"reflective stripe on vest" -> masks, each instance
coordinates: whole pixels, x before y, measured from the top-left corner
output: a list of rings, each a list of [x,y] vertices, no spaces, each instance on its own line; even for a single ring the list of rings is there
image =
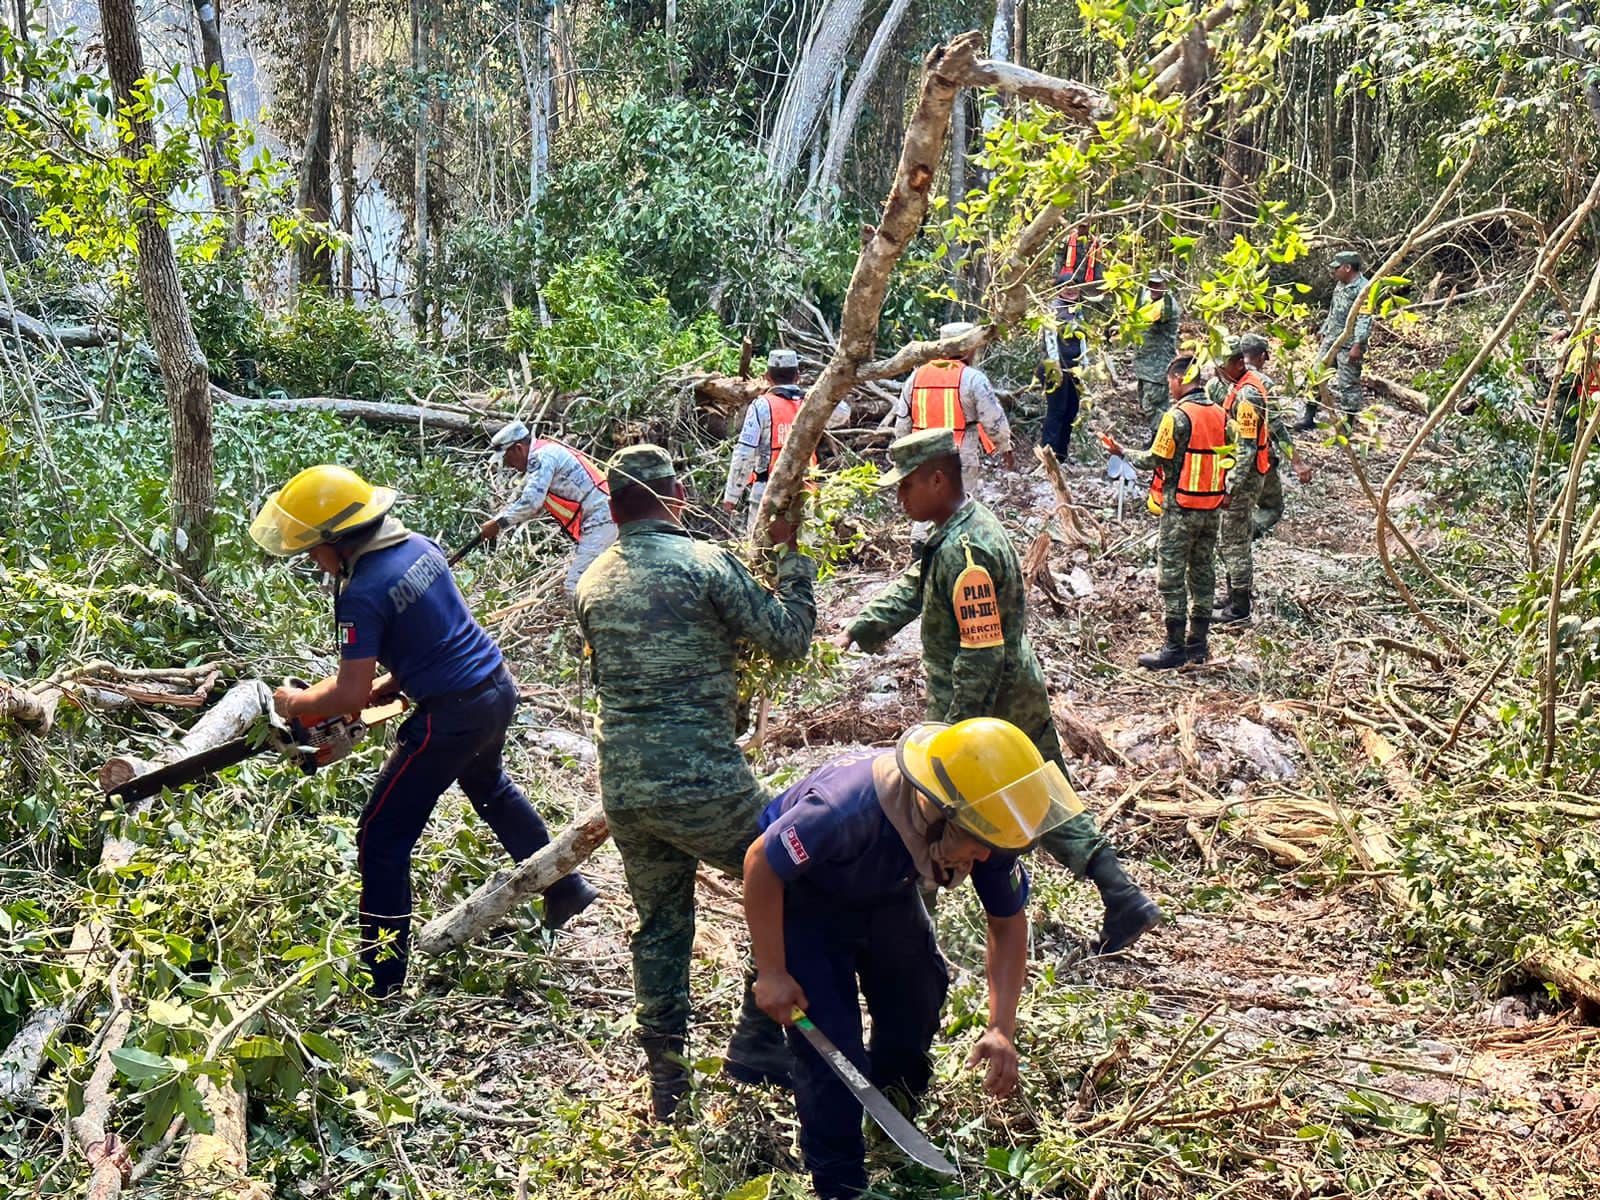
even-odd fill
[[[960,384],[967,367],[959,361],[938,360],[919,367],[912,378],[911,415],[913,432],[934,428],[948,428],[952,430],[958,450],[964,439],[967,422],[960,395]],[[994,443],[980,423],[978,429],[980,442],[986,454],[994,451]]]
[[[782,396],[776,393],[768,393],[759,399],[767,400],[769,409],[769,432],[770,456],[765,468],[751,473],[749,482],[766,482],[775,466],[803,401]],[[809,461],[812,467],[817,466],[818,461],[814,453]]]
[[[591,483],[591,491],[577,501],[568,500],[557,496],[547,490],[543,508],[556,522],[565,533],[575,541],[581,538],[582,502],[596,489],[609,497],[609,487],[603,471],[598,468],[584,455],[573,447],[552,439],[533,439],[533,450],[537,451],[546,447],[558,447],[573,456],[583,468]]]
[[[1075,230],[1069,235],[1066,253],[1058,280],[1062,282],[1072,282],[1075,276],[1079,252],[1079,236]],[[1098,282],[1097,263],[1098,253],[1100,248],[1098,239],[1091,235],[1083,277],[1080,282],[1084,284]]]
[[[1227,415],[1219,405],[1182,400],[1174,406],[1188,418],[1190,425],[1189,440],[1179,472],[1176,490],[1176,502],[1179,508],[1194,510],[1214,510],[1222,506],[1226,499],[1227,468],[1224,464],[1223,453],[1227,444]],[[1149,506],[1152,512],[1161,512],[1164,500],[1165,471],[1158,469],[1153,478],[1149,495]]]
[[[1255,468],[1258,473],[1265,475],[1271,466],[1270,438],[1268,428],[1267,402],[1268,390],[1264,379],[1251,368],[1247,367],[1238,381],[1231,386],[1223,402],[1224,413],[1229,418],[1234,418],[1239,395],[1246,386],[1253,387],[1262,399],[1254,405],[1258,411],[1259,424],[1256,434]]]

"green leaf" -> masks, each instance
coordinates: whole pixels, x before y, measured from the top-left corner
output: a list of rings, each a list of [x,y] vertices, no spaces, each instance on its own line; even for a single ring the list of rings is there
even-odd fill
[[[300,1042],[310,1053],[329,1065],[333,1065],[342,1061],[342,1052],[335,1042],[322,1034],[306,1031],[299,1035]]]
[[[123,1076],[136,1083],[144,1083],[163,1078],[174,1073],[179,1067],[166,1057],[135,1047],[125,1047],[111,1052],[111,1059]]]

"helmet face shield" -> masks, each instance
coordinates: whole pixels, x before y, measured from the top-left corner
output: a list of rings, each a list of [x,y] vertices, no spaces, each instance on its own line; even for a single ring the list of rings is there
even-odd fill
[[[310,549],[326,540],[323,532],[288,513],[279,503],[280,493],[274,493],[263,505],[252,522],[249,531],[250,536],[266,553],[275,557],[288,557]]]
[[[1083,805],[1057,764],[1047,762],[1034,772],[986,796],[974,799],[962,796],[952,783],[945,784],[957,798],[953,805],[942,805],[951,821],[963,831],[992,849],[1007,852],[1019,852],[1029,849],[1044,835],[1083,810]],[[932,764],[936,774],[949,778],[940,759],[933,759]]]
[[[991,849],[1011,853],[1027,850],[1043,835],[1085,809],[1058,764],[1044,761],[1025,734],[1007,722],[981,718],[954,726],[932,723],[915,726],[903,735],[896,749],[897,765],[906,779],[944,813],[957,827]]]

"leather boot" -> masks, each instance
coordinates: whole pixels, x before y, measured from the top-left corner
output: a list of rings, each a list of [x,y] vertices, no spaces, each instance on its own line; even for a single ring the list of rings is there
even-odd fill
[[[1212,623],[1217,624],[1248,624],[1251,619],[1252,592],[1248,589],[1237,589],[1230,586],[1226,604],[1213,612]]]
[[[565,924],[592,904],[599,894],[583,875],[575,872],[560,880],[543,894],[544,902],[543,924],[546,929],[552,932],[560,930]]]
[[[646,1053],[651,1095],[652,1112],[656,1121],[663,1122],[670,1120],[690,1086],[690,1076],[684,1055],[685,1041],[681,1036],[650,1034],[640,1034],[640,1041]]]
[[[1189,620],[1187,639],[1183,647],[1186,663],[1202,664],[1208,661],[1208,634],[1211,621],[1209,617],[1201,617],[1191,616]]]
[[[1153,670],[1173,669],[1183,665],[1188,660],[1184,643],[1185,625],[1184,620],[1168,618],[1166,622],[1166,636],[1163,645],[1156,650],[1139,656],[1137,662],[1142,667]]]
[[[1293,432],[1305,432],[1314,429],[1317,422],[1318,406],[1315,402],[1308,402],[1300,420],[1291,427]]]
[[[1090,863],[1087,876],[1096,884],[1105,907],[1100,936],[1091,943],[1092,952],[1099,955],[1115,953],[1130,946],[1144,934],[1161,923],[1163,915],[1159,908],[1127,875],[1114,851],[1108,848],[1100,851]]]
[[[724,1057],[723,1072],[741,1082],[753,1085],[768,1084],[793,1091],[793,1057],[782,1028],[756,1006],[748,979],[737,1025]]]

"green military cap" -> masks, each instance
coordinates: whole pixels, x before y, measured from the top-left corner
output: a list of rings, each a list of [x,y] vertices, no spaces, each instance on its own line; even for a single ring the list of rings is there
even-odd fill
[[[1270,352],[1270,344],[1265,337],[1257,333],[1247,333],[1236,339],[1234,344],[1242,355],[1264,354]]]
[[[623,448],[614,454],[607,466],[607,484],[613,492],[630,484],[646,484],[660,480],[675,478],[676,472],[672,459],[666,450],[654,444],[644,443]]]
[[[947,427],[917,431],[896,440],[889,446],[892,468],[877,479],[877,487],[894,486],[917,469],[930,462],[956,455],[957,449],[953,431]]]
[[[1352,250],[1343,250],[1333,255],[1329,261],[1330,268],[1344,266],[1360,268],[1362,264],[1361,254]]]

